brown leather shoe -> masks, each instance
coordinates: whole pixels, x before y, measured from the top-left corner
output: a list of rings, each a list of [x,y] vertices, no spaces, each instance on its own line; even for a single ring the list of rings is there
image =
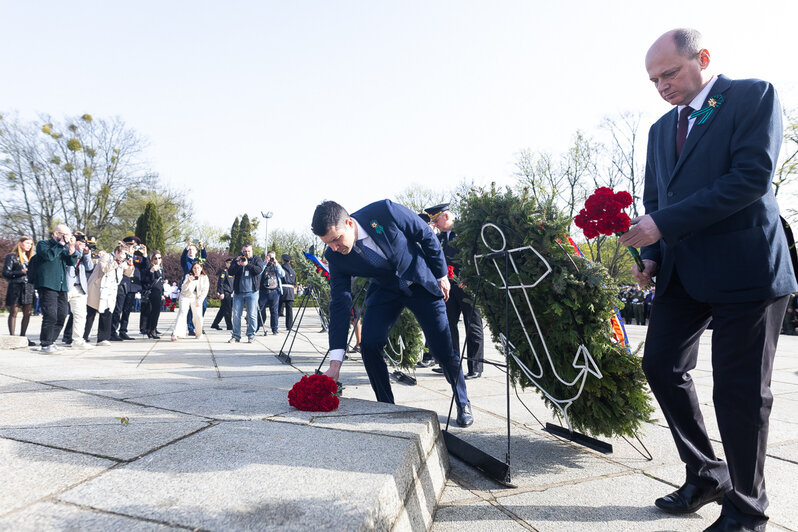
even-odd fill
[[[725,493],[729,488],[725,486],[713,488],[703,488],[691,483],[687,482],[674,492],[663,497],[656,499],[655,504],[657,507],[668,513],[678,515],[692,513],[709,503],[714,502],[720,504]]]

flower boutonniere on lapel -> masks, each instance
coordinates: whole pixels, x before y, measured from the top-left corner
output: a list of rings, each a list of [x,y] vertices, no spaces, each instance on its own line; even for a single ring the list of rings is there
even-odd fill
[[[383,234],[384,231],[383,226],[379,225],[377,221],[373,219],[370,223],[370,225],[375,231],[378,235]]]
[[[719,108],[724,102],[723,96],[719,94],[711,96],[707,102],[707,106],[692,113],[689,117],[691,119],[695,118],[699,120],[695,124],[700,125],[706,122],[715,109]]]

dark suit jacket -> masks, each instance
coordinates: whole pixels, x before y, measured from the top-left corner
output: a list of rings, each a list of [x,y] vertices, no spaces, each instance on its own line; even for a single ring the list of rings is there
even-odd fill
[[[430,228],[414,213],[405,207],[393,203],[389,200],[382,200],[369,205],[351,215],[375,241],[391,264],[393,271],[377,270],[369,266],[354,250],[346,255],[327,249],[325,256],[329,264],[331,291],[329,336],[331,349],[345,348],[352,297],[351,292],[351,277],[368,277],[372,279],[366,297],[366,307],[377,307],[381,299],[402,296],[400,280],[418,284],[435,297],[444,297],[436,281],[448,274],[445,258],[438,240]]]
[[[723,100],[703,124],[694,123],[678,160],[676,156],[675,140],[678,116],[676,107],[652,125],[649,135],[645,180],[644,205],[664,237],[659,242],[642,250],[642,257],[658,262],[657,293],[664,293],[675,267],[686,290],[696,301],[730,303],[762,300],[787,294],[797,289],[776,201],[771,185],[782,140],[781,108],[773,85],[760,80],[732,80],[721,75],[714,84],[704,105],[708,105],[709,98],[721,95]]]

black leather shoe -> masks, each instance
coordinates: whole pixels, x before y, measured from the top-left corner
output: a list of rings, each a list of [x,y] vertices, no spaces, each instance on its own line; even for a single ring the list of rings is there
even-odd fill
[[[220,326],[213,326],[212,324],[211,329],[218,330],[222,330]]]
[[[466,379],[475,379],[481,377],[482,373],[483,372],[470,372],[463,377]]]
[[[721,515],[710,527],[706,528],[704,532],[735,532],[754,531],[754,529],[746,527],[741,523],[735,519],[729,516],[721,514]]]
[[[117,336],[123,340],[135,340],[126,333],[121,333]]]
[[[122,340],[121,336],[113,335],[108,338],[109,341],[117,342],[121,342]]]
[[[435,367],[437,368],[432,368],[432,371],[436,373],[443,374],[444,371],[443,368],[439,367]]]
[[[691,483],[687,482],[674,492],[663,497],[656,499],[655,504],[657,507],[668,513],[678,515],[692,513],[709,503],[714,502],[720,504],[728,487],[703,488]]]
[[[429,358],[431,359],[422,359],[421,361],[417,362],[416,366],[420,368],[425,368],[430,367],[435,364],[435,362],[433,358]]]
[[[156,339],[157,340],[161,338],[161,337],[154,333],[155,332],[151,332],[147,334],[148,337],[152,339]]]
[[[470,404],[467,404],[461,408],[458,404],[457,411],[457,424],[461,427],[468,427],[474,423],[473,416],[471,410]]]
[[[196,336],[196,335],[195,331],[189,331],[188,334],[188,336]]]

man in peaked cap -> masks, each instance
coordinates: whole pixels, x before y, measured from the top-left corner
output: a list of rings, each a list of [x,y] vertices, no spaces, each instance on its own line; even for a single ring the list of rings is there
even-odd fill
[[[467,361],[468,374],[464,375],[466,379],[480,378],[483,370],[484,346],[483,323],[480,310],[473,305],[474,297],[466,292],[465,286],[457,282],[451,282],[450,296],[446,303],[446,309],[454,348],[460,351],[458,324],[461,314],[464,322],[466,335]],[[449,203],[444,203],[425,209],[431,221],[440,231],[439,237],[449,270],[455,280],[460,270],[460,264],[457,258],[458,251],[456,241],[456,234],[453,230],[455,219],[454,213],[449,210]],[[436,368],[432,370],[440,373],[440,368]]]

